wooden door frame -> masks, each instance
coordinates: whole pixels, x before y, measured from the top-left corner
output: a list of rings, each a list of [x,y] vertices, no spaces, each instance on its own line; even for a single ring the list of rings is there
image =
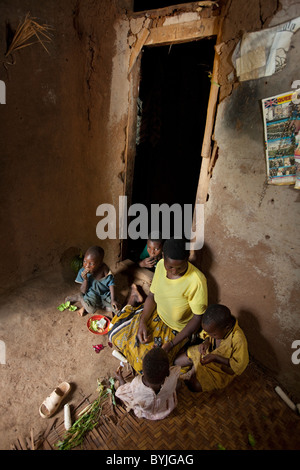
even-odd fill
[[[128,71],[129,89],[129,95],[128,116],[126,133],[125,156],[124,190],[129,205],[131,204],[136,148],[137,102],[139,91],[141,59],[143,46],[149,46],[170,45],[193,41],[215,36],[217,36],[216,47],[219,43],[222,20],[219,15],[206,17],[202,17],[192,12],[191,21],[186,21],[187,10],[181,16],[177,14],[170,15],[170,8],[157,10],[150,15],[145,12],[143,17],[141,13],[131,15],[129,20],[144,21],[136,37],[130,51]],[[217,151],[216,145],[213,141],[213,133],[219,90],[218,80],[219,60],[219,54],[215,52],[205,128],[201,153],[202,160],[197,191],[195,198],[195,203],[202,204],[206,203],[209,182]],[[124,259],[124,255],[127,249],[127,241],[122,239],[121,248],[121,259]],[[197,223],[194,217],[193,224],[193,230],[195,231]],[[189,7],[185,6],[185,10]]]

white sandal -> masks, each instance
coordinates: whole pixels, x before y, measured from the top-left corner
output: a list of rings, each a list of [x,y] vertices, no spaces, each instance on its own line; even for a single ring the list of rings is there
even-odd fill
[[[44,401],[39,408],[39,412],[42,418],[50,418],[56,412],[64,398],[67,396],[71,389],[71,385],[67,382],[63,382],[57,386],[53,391]]]

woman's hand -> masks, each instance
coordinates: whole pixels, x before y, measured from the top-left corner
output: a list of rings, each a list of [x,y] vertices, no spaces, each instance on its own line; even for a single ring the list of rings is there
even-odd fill
[[[148,331],[147,326],[143,320],[141,319],[140,321],[138,330],[137,335],[139,341],[144,344],[150,342],[151,338],[151,334],[148,334]]]
[[[153,335],[148,333],[147,325],[148,321],[150,318],[152,313],[156,307],[156,303],[154,300],[154,294],[150,292],[147,297],[145,302],[144,305],[143,313],[141,314],[139,326],[137,334],[137,337],[140,342],[144,344],[150,342],[152,336]]]

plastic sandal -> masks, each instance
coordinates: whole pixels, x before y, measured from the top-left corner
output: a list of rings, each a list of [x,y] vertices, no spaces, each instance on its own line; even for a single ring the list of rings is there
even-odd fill
[[[67,382],[61,382],[53,391],[43,402],[40,407],[39,410],[41,417],[46,418],[50,418],[58,409],[63,399],[67,396],[71,389],[71,385]]]

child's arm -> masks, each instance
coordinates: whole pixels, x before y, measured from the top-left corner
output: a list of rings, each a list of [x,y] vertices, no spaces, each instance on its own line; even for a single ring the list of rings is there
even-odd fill
[[[88,270],[84,269],[81,274],[82,278],[83,278],[83,282],[81,283],[80,290],[82,294],[85,294],[87,292],[88,288],[88,277],[87,279]]]
[[[118,310],[118,306],[117,301],[116,303],[114,296],[115,298],[115,294],[114,285],[110,285],[109,287],[111,296],[111,307],[112,305],[113,309]]]
[[[230,365],[229,358],[226,358],[217,354],[207,354],[201,358],[201,364],[205,365],[211,362],[213,362],[230,367]]]
[[[139,266],[145,268],[151,268],[155,266],[156,260],[153,258],[148,257],[144,259],[139,261]]]
[[[199,344],[199,351],[201,355],[205,355],[209,348],[210,342],[210,340],[208,336],[203,342]]]
[[[116,307],[115,294],[115,287],[116,286],[112,285],[110,287],[109,285],[110,295],[111,300],[110,302],[112,307],[114,308]]]
[[[123,369],[121,365],[120,365],[117,370],[115,374],[115,375],[119,382],[119,385],[124,385],[126,382],[123,377],[122,372]]]

